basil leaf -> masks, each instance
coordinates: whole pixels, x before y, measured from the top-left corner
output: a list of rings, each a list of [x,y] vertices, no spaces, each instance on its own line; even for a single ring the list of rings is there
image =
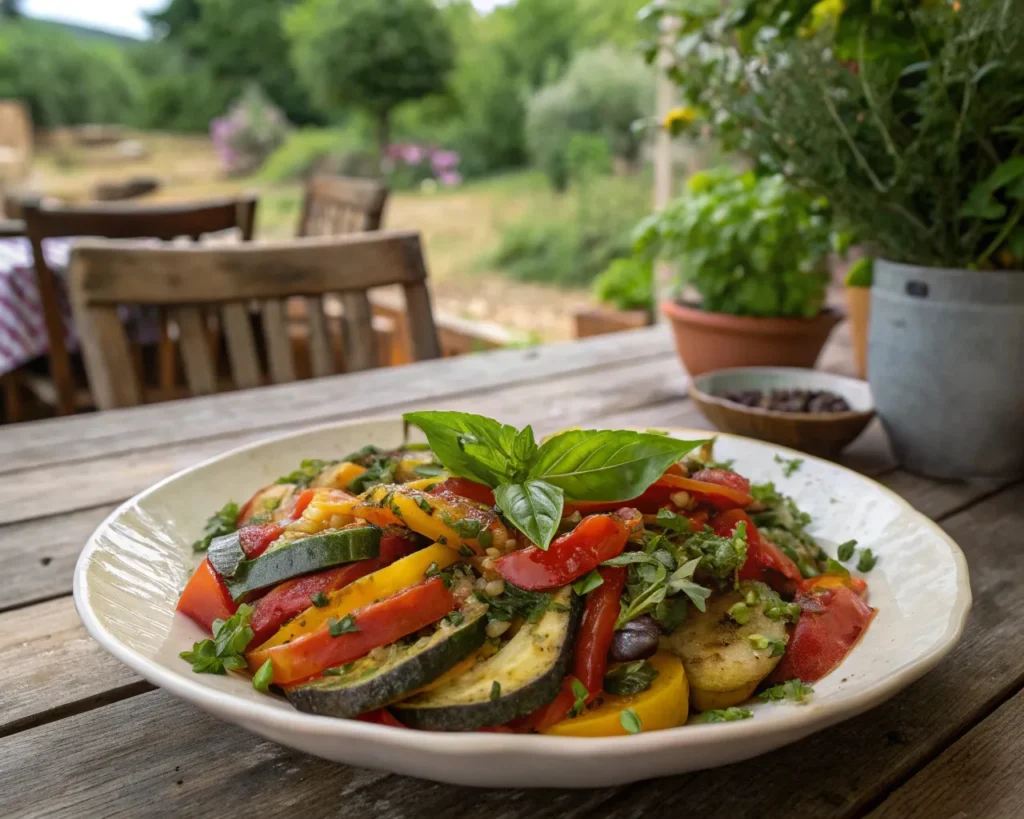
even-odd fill
[[[268,692],[273,675],[273,668],[272,661],[268,659],[258,670],[254,676],[252,682],[253,688],[264,693]]]
[[[640,717],[631,707],[619,712],[619,720],[621,725],[626,732],[630,734],[634,734],[639,733],[642,729],[642,723]]]
[[[752,711],[742,708],[733,706],[725,709],[718,709],[706,711],[699,715],[695,721],[702,724],[728,722],[750,719],[754,716]]]
[[[562,514],[564,495],[560,488],[539,480],[528,480],[523,483],[503,483],[494,490],[495,498],[505,517],[535,544],[542,549],[547,549],[557,530]]]
[[[405,421],[418,427],[426,434],[430,447],[437,459],[453,475],[467,478],[491,487],[514,479],[516,473],[524,465],[516,462],[515,453],[518,430],[481,415],[449,411],[423,411],[403,414]]]
[[[578,596],[582,596],[599,587],[603,584],[603,579],[597,570],[593,570],[582,578],[573,583],[573,587],[575,592]]]
[[[632,696],[650,688],[659,673],[648,660],[641,660],[626,663],[619,666],[606,674],[604,678],[604,689],[607,693],[620,696]]]
[[[627,500],[638,496],[661,476],[666,468],[700,445],[704,441],[685,441],[657,435],[627,431],[569,430],[550,438],[541,445],[529,466],[528,477],[543,480],[562,489],[567,497],[576,500],[593,500],[610,501]]]

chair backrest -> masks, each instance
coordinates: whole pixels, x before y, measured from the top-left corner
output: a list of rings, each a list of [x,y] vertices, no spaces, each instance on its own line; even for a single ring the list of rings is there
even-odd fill
[[[325,236],[380,230],[383,214],[389,192],[386,185],[374,180],[321,175],[309,180],[306,187],[297,233],[298,237]]]
[[[160,206],[94,205],[78,207],[50,207],[27,201],[22,202],[22,218],[31,244],[50,349],[50,371],[57,397],[57,413],[68,414],[75,412],[75,386],[70,357],[65,340],[65,330],[57,281],[43,254],[43,240],[62,237],[100,237],[110,239],[148,239],[169,240],[187,236],[197,241],[202,235],[234,229],[240,230],[243,241],[251,240],[253,233],[257,198],[247,196],[240,198]]]
[[[402,231],[295,240],[288,242],[223,246],[162,246],[88,241],[78,244],[72,252],[70,279],[72,303],[93,394],[100,409],[136,405],[144,400],[143,390],[135,375],[129,343],[117,310],[121,304],[164,307],[176,327],[188,386],[194,395],[216,391],[215,350],[211,350],[208,317],[215,312],[225,343],[233,387],[244,388],[296,380],[296,368],[284,308],[286,298],[305,296],[311,372],[315,377],[377,366],[377,343],[371,326],[372,312],[367,290],[399,284],[404,290],[415,359],[439,358],[440,348],[426,284],[427,273],[417,232]],[[328,328],[332,311],[325,311],[324,296],[340,298],[344,358],[343,367],[335,360]],[[264,348],[257,347],[253,325],[254,306],[258,303]]]

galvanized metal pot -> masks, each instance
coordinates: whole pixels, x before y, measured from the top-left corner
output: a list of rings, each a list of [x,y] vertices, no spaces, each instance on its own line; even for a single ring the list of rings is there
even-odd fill
[[[868,375],[877,410],[890,437],[896,455],[908,470],[937,478],[1010,477],[1024,476],[1024,272],[976,271],[922,267],[879,260],[874,265],[868,359]]]

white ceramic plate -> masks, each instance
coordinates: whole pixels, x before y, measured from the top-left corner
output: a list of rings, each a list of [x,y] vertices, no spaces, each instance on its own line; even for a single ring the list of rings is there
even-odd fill
[[[880,610],[869,631],[840,668],[817,684],[810,704],[753,704],[754,718],[740,722],[691,726],[624,737],[594,739],[484,733],[449,734],[399,729],[300,713],[281,698],[254,692],[247,677],[197,674],[177,654],[204,636],[198,627],[174,611],[176,600],[197,560],[189,548],[207,516],[229,499],[242,501],[261,486],[292,470],[303,457],[339,457],[368,443],[393,447],[402,441],[402,422],[397,419],[320,427],[238,449],[173,476],[123,504],[91,536],[78,562],[74,582],[75,603],[87,628],[103,647],[151,682],[217,716],[284,745],[336,761],[458,784],[518,787],[596,787],[733,763],[774,749],[882,703],[936,665],[958,641],[971,601],[966,562],[958,546],[937,526],[890,491],[856,473],[828,462],[753,440],[720,434],[715,456],[736,459],[736,468],[755,481],[772,480],[814,517],[812,531],[829,550],[852,536],[880,558],[870,575],[871,603]],[[802,467],[787,479],[773,456],[805,458]],[[706,438],[707,432],[678,429],[671,434],[685,438]]]

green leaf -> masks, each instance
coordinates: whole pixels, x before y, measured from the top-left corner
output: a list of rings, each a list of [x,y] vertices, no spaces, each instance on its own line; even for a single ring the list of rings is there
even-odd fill
[[[273,666],[272,661],[268,659],[258,670],[254,676],[252,682],[253,688],[262,692],[267,692],[273,675]]]
[[[208,638],[193,644],[192,650],[179,653],[180,658],[192,664],[193,672],[223,674],[228,670],[240,670],[248,667],[243,655],[246,647],[254,637],[254,633],[249,624],[253,609],[249,605],[241,604],[233,616],[227,620],[215,620],[212,624],[213,639]]]
[[[650,688],[659,673],[648,660],[640,660],[622,664],[605,675],[604,680],[604,689],[607,693],[620,696],[629,696],[637,694]]]
[[[877,558],[873,553],[871,549],[864,549],[861,553],[857,566],[858,571],[865,573],[871,571],[877,563]]]
[[[962,216],[974,217],[990,220],[1002,218],[1006,213],[1006,207],[995,199],[995,193],[1024,177],[1024,157],[1014,157],[1003,162],[986,178],[974,186],[960,210]],[[1014,186],[1013,191],[1017,191],[1018,187]]]
[[[328,619],[329,632],[332,637],[338,637],[347,633],[358,632],[359,629],[352,614],[348,614],[340,620],[333,618]]]
[[[837,556],[840,561],[849,561],[853,556],[857,542],[854,538],[841,544],[837,548]]]
[[[689,519],[670,510],[665,508],[657,510],[656,523],[668,532],[675,534],[689,534],[692,530]]]
[[[403,414],[403,420],[420,428],[427,437],[431,450],[443,466],[454,475],[467,478],[491,487],[513,480],[517,472],[526,465],[515,460],[516,439],[520,434],[515,428],[480,415],[449,411],[424,411]]]
[[[276,484],[294,484],[299,488],[307,488],[310,484],[326,467],[338,463],[335,461],[328,461],[317,459],[307,459],[301,461],[299,469],[277,479]]]
[[[589,696],[589,692],[585,686],[578,679],[574,677],[571,683],[571,688],[575,698],[573,705],[568,714],[569,717],[577,717],[582,713],[586,705],[587,700]]]
[[[730,707],[725,709],[716,709],[703,712],[696,720],[697,723],[716,723],[737,721],[752,718],[753,714],[750,710],[737,707]]]
[[[579,580],[576,581],[573,585],[574,590],[577,595],[583,596],[594,590],[603,584],[603,579],[598,571],[595,569]]]
[[[804,702],[810,697],[814,690],[812,685],[805,683],[798,679],[792,679],[787,682],[770,687],[761,692],[759,696],[763,701],[768,702],[790,700],[800,703]]]
[[[321,590],[312,595],[311,600],[312,605],[319,608],[327,606],[329,601],[326,595]]]
[[[642,723],[640,718],[634,709],[629,708],[619,712],[619,720],[621,725],[626,732],[630,734],[636,734],[642,731]]]
[[[522,483],[504,483],[494,488],[495,500],[507,519],[541,549],[547,549],[557,530],[562,514],[564,495],[562,489],[542,480],[528,480]]]
[[[490,691],[489,697],[492,702],[496,701],[500,698],[501,692],[501,683],[497,680],[493,680],[492,685]]]
[[[193,552],[203,552],[207,551],[211,543],[215,538],[228,535],[236,531],[236,525],[239,509],[236,503],[229,501],[206,521],[201,537],[192,544]]]
[[[684,441],[664,436],[628,431],[569,430],[550,438],[542,444],[529,466],[528,477],[543,480],[561,488],[570,499],[614,501],[627,500],[638,496],[661,476],[667,467],[701,445],[705,441]]]
[[[1007,248],[1014,258],[1015,265],[1019,268],[1024,266],[1024,228],[1019,227],[1011,233],[1007,240]]]

